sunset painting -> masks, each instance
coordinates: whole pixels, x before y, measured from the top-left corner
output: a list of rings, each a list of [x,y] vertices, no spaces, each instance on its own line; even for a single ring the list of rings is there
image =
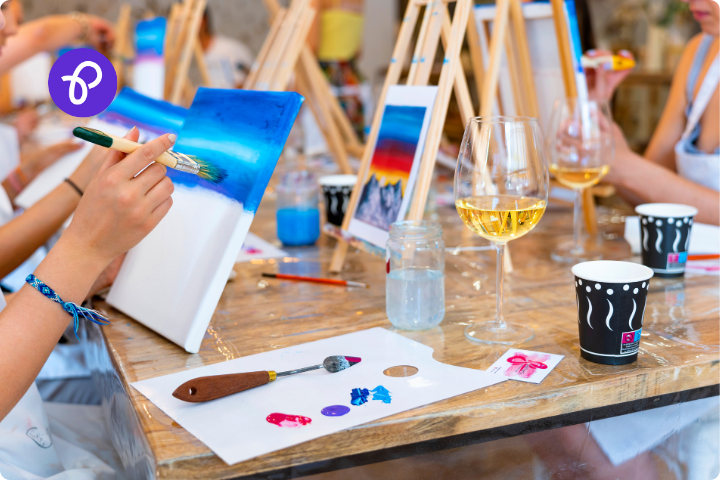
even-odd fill
[[[356,218],[384,230],[389,230],[390,224],[398,220],[398,216],[411,173],[423,128],[423,124],[427,108],[423,106],[408,106],[386,105],[378,135],[378,139],[357,208]]]

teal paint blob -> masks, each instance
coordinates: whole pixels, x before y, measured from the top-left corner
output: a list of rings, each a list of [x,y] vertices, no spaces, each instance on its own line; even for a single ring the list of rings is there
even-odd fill
[[[387,404],[391,404],[391,392],[387,390],[384,386],[380,385],[371,391],[373,394],[372,400],[377,400]]]

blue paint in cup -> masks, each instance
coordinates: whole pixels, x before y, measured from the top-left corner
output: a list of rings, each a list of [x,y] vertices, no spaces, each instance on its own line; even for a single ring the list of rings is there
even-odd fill
[[[319,237],[320,233],[320,217],[318,208],[310,209],[301,208],[287,208],[279,209],[276,214],[277,224],[277,236],[284,245],[289,246],[296,246],[311,245],[315,243]]]
[[[308,171],[291,171],[283,175],[277,188],[277,236],[285,246],[303,246],[315,244],[320,234],[319,189],[316,176]]]

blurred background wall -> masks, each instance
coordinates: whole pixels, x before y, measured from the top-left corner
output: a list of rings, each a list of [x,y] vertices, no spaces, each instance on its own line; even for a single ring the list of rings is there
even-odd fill
[[[268,16],[261,0],[209,0],[208,4],[211,12],[213,25],[217,33],[242,41],[256,54],[260,49],[268,30]],[[398,14],[398,2],[391,0],[365,0],[366,17],[373,20],[365,23],[364,42],[358,68],[370,79],[389,63],[394,44]],[[27,20],[46,15],[74,11],[91,13],[113,21],[117,19],[121,3],[130,3],[133,7],[133,14],[136,20],[151,12],[166,16],[173,0],[23,0]],[[279,0],[283,5],[287,5],[289,0]]]

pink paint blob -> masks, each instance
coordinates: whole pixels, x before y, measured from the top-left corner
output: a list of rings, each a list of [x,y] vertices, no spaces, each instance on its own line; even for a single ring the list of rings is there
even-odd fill
[[[313,421],[311,418],[298,415],[291,415],[280,413],[272,413],[266,417],[267,422],[274,424],[281,427],[294,428],[301,427],[309,424]]]
[[[535,355],[527,355],[520,353],[517,353],[506,360],[511,364],[504,373],[507,377],[517,376],[528,379],[535,373],[537,369],[543,370],[548,368],[545,362],[551,357],[545,354]]]
[[[359,357],[357,357],[345,356],[345,359],[353,365],[361,362],[361,358]]]

